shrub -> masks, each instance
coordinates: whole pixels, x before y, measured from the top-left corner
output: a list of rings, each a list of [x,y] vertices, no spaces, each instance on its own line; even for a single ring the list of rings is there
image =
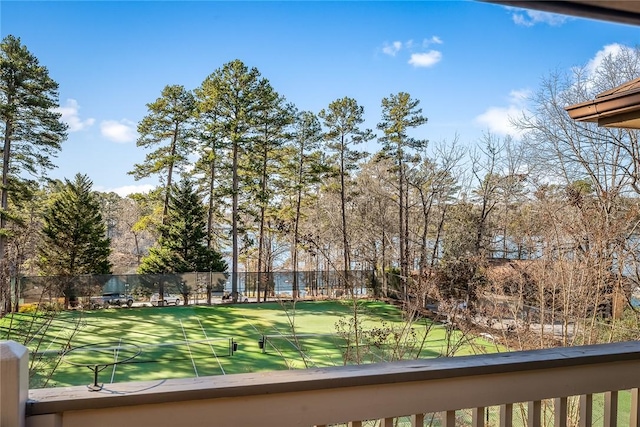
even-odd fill
[[[24,304],[20,305],[19,309],[19,313],[34,313],[38,311],[38,303],[26,303],[28,304]]]

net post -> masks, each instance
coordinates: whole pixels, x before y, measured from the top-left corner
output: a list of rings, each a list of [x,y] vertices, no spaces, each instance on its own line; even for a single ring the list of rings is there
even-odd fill
[[[94,344],[85,345],[69,349],[62,354],[62,360],[71,365],[89,368],[93,373],[93,383],[86,386],[91,391],[99,391],[103,389],[103,384],[98,384],[98,373],[110,366],[114,366],[126,363],[138,356],[141,352],[141,348],[137,345],[133,344],[127,346],[133,349],[131,353],[125,357],[117,360],[117,356],[120,356],[120,351],[124,348],[120,342],[108,342],[102,343],[103,347],[92,347]],[[94,351],[101,351],[105,354],[111,354],[107,352],[113,350],[112,361],[105,362],[98,360],[94,360],[90,362],[86,361],[78,361],[70,360],[69,355],[91,350]],[[93,359],[99,359],[97,356]]]
[[[94,365],[92,369],[94,373],[94,381],[93,385],[89,385],[88,388],[91,391],[98,391],[102,390],[103,386],[98,384],[98,377],[99,367],[98,365]]]
[[[260,349],[263,354],[264,352],[264,336],[261,336],[261,337],[258,342],[259,349]]]

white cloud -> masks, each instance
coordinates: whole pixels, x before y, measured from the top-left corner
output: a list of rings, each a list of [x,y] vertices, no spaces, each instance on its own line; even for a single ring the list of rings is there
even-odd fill
[[[53,110],[61,114],[61,120],[67,124],[69,132],[76,132],[87,128],[91,126],[95,123],[95,119],[91,118],[81,120],[79,116],[79,111],[80,107],[78,103],[75,99],[67,99],[66,104]]]
[[[475,118],[475,122],[488,129],[490,132],[501,135],[506,135],[519,136],[521,132],[511,125],[511,120],[521,116],[526,110],[526,101],[530,95],[531,91],[527,89],[521,89],[519,90],[512,90],[509,95],[508,106],[504,107],[489,107],[486,111]]]
[[[517,12],[513,11],[512,17],[513,21],[518,25],[529,27],[542,23],[557,27],[567,21],[568,17],[561,15],[540,11],[532,10],[528,10],[523,12],[519,11]]]
[[[521,105],[528,100],[532,93],[533,92],[529,89],[520,89],[516,90],[513,90],[510,92],[509,99],[511,103],[515,103]]]
[[[131,142],[136,140],[136,132],[135,123],[125,119],[119,121],[109,120],[102,121],[100,125],[101,133],[106,138],[116,142],[122,143]]]
[[[442,57],[442,53],[436,50],[432,50],[425,53],[416,53],[412,54],[410,60],[407,62],[415,67],[430,67],[436,64],[441,61]]]
[[[429,39],[425,39],[423,42],[423,47],[426,47],[432,44],[443,44],[443,42],[441,38],[437,36],[433,36]]]
[[[510,122],[510,117],[515,117],[520,114],[523,110],[513,105],[506,107],[491,107],[480,115],[476,117],[476,122],[482,125],[494,133],[502,135],[513,135],[517,133],[516,129],[513,128]]]
[[[125,197],[131,194],[136,193],[146,193],[156,188],[150,184],[142,184],[140,185],[130,185],[108,189],[103,187],[96,187],[96,191],[110,193],[108,192],[113,192],[117,194],[122,197]]]
[[[623,49],[622,45],[615,43],[608,45],[604,46],[604,48],[597,52],[593,58],[589,60],[586,66],[587,73],[592,77],[596,72],[596,71],[605,59],[609,56],[615,57],[620,54]]]
[[[402,48],[402,42],[398,41],[394,41],[393,43],[389,44],[390,43],[385,43],[382,49],[383,53],[384,53],[391,56],[395,56],[397,52],[401,50]]]
[[[387,55],[392,56],[396,56],[396,54],[402,50],[406,50],[411,51],[415,48],[420,46],[411,39],[404,42],[401,41],[385,42],[382,47],[382,52]],[[423,40],[421,47],[426,49],[429,45],[438,44],[444,44],[441,38],[437,36],[432,36],[431,38]],[[424,54],[416,54],[419,55],[426,55]]]

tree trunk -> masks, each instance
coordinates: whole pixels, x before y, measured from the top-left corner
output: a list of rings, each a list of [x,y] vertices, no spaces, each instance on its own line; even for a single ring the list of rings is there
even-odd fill
[[[342,223],[343,245],[343,258],[345,277],[350,268],[350,257],[347,227],[346,208],[346,197],[345,174],[345,163],[344,154],[345,150],[344,135],[342,138],[342,145],[343,149],[341,150],[340,159],[341,196],[341,211]],[[346,276],[344,280],[349,280]],[[344,284],[348,286],[348,283]]]
[[[168,207],[171,189],[173,169],[174,165],[174,161],[172,160],[169,165],[167,175],[167,179],[165,195],[163,210],[162,223],[164,226],[166,223],[166,219],[168,212]],[[170,157],[173,159],[175,155],[176,149],[177,140],[179,131],[179,123],[176,123],[174,129],[170,151]]]
[[[8,210],[8,190],[9,168],[11,145],[11,138],[13,130],[12,120],[8,119],[5,124],[5,131],[3,148],[2,187],[0,190],[0,279],[0,295],[6,295],[4,290],[8,288],[8,278],[6,277],[7,269],[6,251],[7,239],[5,232],[7,222],[6,213]],[[10,297],[9,301],[5,301],[4,311],[11,311]],[[12,105],[13,101],[10,93],[8,93],[7,105]]]
[[[262,197],[263,199],[260,204],[259,235],[257,268],[258,272],[257,293],[257,301],[260,302],[260,287],[262,283],[262,273],[266,262],[263,262],[265,254],[265,216],[266,206],[268,202],[267,197],[267,174],[268,158],[267,137],[267,133],[265,129],[264,142],[264,149],[262,154],[263,158],[262,166],[261,187]],[[266,285],[265,287],[265,294],[264,301],[266,302],[267,298]]]
[[[238,214],[238,148],[239,141],[237,136],[238,132],[237,126],[232,136],[232,145],[233,143],[232,152],[232,270],[231,274],[232,296],[232,302],[237,303],[238,299],[238,253],[238,230],[237,226]]]
[[[398,226],[399,248],[398,252],[400,269],[400,288],[403,294],[402,297],[403,301],[406,297],[406,262],[404,249],[405,245],[404,241],[405,237],[404,228],[404,196],[403,185],[402,162],[400,155],[398,153],[398,183],[399,187],[398,216]]]
[[[209,190],[208,210],[207,221],[207,246],[210,250],[213,246],[213,226],[214,204],[215,178],[216,173],[215,154],[214,157],[211,161],[210,169]]]
[[[437,258],[439,242],[444,228],[445,217],[447,208],[446,203],[442,208],[442,214],[439,222],[433,249],[431,263],[431,267],[434,267]]]
[[[296,199],[296,210],[295,214],[294,227],[292,251],[292,267],[293,271],[292,288],[293,298],[295,299],[299,296],[298,271],[298,252],[299,230],[299,223],[301,215],[302,184],[303,178],[304,156],[304,141],[300,145],[298,168],[298,187]]]

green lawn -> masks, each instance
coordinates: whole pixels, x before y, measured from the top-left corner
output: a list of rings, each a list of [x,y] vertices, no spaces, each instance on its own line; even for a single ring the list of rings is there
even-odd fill
[[[402,358],[437,357],[451,352],[451,348],[457,348],[456,354],[468,354],[497,351],[494,345],[480,340],[460,341],[460,335],[425,320],[404,322],[400,311],[392,305],[374,301],[358,301],[356,310],[362,346],[353,347],[354,306],[352,302],[325,301],[282,304],[277,303],[201,306],[156,307],[61,312],[51,319],[19,314],[0,320],[0,339],[12,339],[26,344],[34,354],[42,356],[34,366],[32,380],[33,386],[42,386],[48,376],[47,387],[90,384],[93,379],[93,367],[105,368],[99,372],[99,383],[205,376],[311,367],[336,366],[355,362],[358,358],[362,364]],[[103,366],[132,356],[131,360],[111,366]],[[237,351],[230,353],[230,339],[237,344]],[[64,358],[60,359],[60,352],[71,350]],[[258,343],[267,336],[263,350]],[[30,342],[24,337],[34,337]]]

